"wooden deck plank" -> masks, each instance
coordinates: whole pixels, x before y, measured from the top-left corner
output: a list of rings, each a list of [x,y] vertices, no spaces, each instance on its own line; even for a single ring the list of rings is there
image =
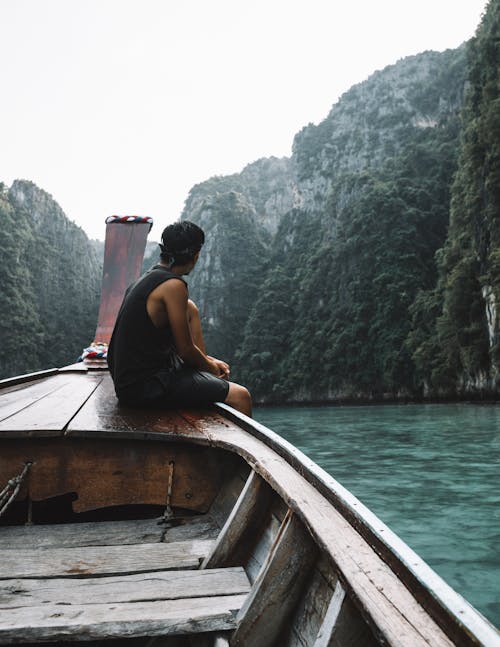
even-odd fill
[[[82,605],[45,605],[37,607],[31,607],[28,615],[25,608],[10,609],[0,612],[0,644],[8,644],[14,642],[36,642],[66,640],[85,640],[148,636],[161,636],[231,630],[235,626],[236,614],[246,598],[245,594],[212,597],[203,597],[166,601],[155,601],[135,603],[94,604]]]
[[[192,539],[216,539],[220,529],[217,523],[208,515],[189,517],[174,517],[168,524],[160,523],[160,519],[152,519],[75,523],[67,524],[0,527],[0,549],[18,550],[21,545],[23,549],[32,548],[65,548],[85,546],[120,545],[184,541]]]
[[[207,597],[225,595],[247,594],[251,587],[243,567],[221,569],[181,571],[180,570],[96,578],[13,579],[0,581],[0,610],[22,607],[34,607],[46,605],[73,605],[143,602],[151,600],[173,600],[182,598]]]
[[[313,534],[320,548],[330,554],[344,582],[348,583],[349,588],[348,595],[353,596],[374,629],[387,644],[399,647],[420,645],[451,646],[451,642],[440,628],[424,610],[391,569],[338,511],[303,477],[288,463],[261,441],[246,432],[229,420],[213,414],[197,424],[207,433],[215,446],[231,449],[247,460],[256,472],[261,474],[303,521]]]
[[[58,374],[46,382],[47,386],[55,387],[30,402],[30,394],[23,391],[18,391],[14,394],[6,394],[4,398],[19,398],[16,406],[21,403],[22,407],[0,421],[0,432],[2,436],[23,435],[29,432],[34,432],[38,435],[46,434],[51,435],[60,433],[100,383],[102,377],[85,375]],[[34,386],[27,389],[27,391],[39,388]],[[45,382],[39,386],[42,390]],[[10,409],[8,404],[6,410]]]
[[[290,512],[284,519],[277,538],[267,560],[238,616],[238,625],[230,640],[230,645],[236,647],[263,647],[274,643],[284,631],[284,625],[302,593],[302,589],[317,555],[317,547],[297,516]]]
[[[166,409],[135,409],[120,405],[116,397],[111,377],[107,374],[102,376],[102,382],[99,387],[70,423],[66,432],[69,436],[85,435],[91,432],[116,437],[140,434],[141,438],[156,437],[160,434],[173,440],[193,438],[200,442],[209,444],[206,436],[175,411]]]
[[[241,553],[242,544],[247,544],[245,536],[254,533],[269,504],[271,491],[266,482],[252,470],[240,495],[216,541],[211,552],[204,561],[201,568],[208,568],[221,567],[235,564],[234,560],[237,552]]]
[[[68,383],[66,377],[56,374],[28,383],[15,384],[11,386],[4,387],[0,392],[0,421],[5,419],[22,410],[51,393],[60,389],[63,385]]]
[[[118,546],[94,546],[75,548],[54,548],[38,549],[0,550],[0,579],[33,578],[78,577],[100,575],[130,574],[142,572],[176,569],[196,569],[212,547],[213,540],[192,540],[181,542],[132,545],[126,547]]]

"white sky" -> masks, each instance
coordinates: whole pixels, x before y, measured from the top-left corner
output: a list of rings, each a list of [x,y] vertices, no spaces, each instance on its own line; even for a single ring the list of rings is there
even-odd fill
[[[245,0],[0,0],[0,52],[1,68],[0,123],[0,180],[10,185],[15,178],[29,179],[53,195],[71,220],[83,227],[90,237],[104,238],[104,219],[111,214],[140,214],[154,217],[153,237],[179,216],[191,186],[212,176],[236,172],[260,157],[290,155],[293,137],[306,123],[322,121],[342,93],[374,72],[405,56],[431,49],[440,51],[456,47],[474,34],[487,1],[479,0]]]

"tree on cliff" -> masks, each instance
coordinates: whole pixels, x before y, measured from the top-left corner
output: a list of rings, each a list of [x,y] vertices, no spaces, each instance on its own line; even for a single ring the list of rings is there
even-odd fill
[[[475,35],[468,45],[469,86],[462,115],[463,125],[458,166],[452,189],[449,230],[446,243],[438,255],[440,274],[437,290],[422,295],[413,310],[414,328],[418,330],[419,320],[426,319],[430,334],[414,344],[414,356],[419,374],[427,378],[431,386],[453,393],[472,384],[480,388],[495,388],[494,380],[500,365],[500,350],[496,312],[500,299],[500,141],[500,0],[491,0]],[[441,303],[440,313],[429,327],[429,318],[436,310],[436,299]],[[414,332],[412,337],[414,342],[419,335]]]

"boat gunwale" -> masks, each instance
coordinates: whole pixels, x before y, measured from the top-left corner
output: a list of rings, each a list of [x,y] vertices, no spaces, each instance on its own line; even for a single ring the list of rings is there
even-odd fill
[[[285,460],[335,507],[388,565],[414,595],[418,591],[417,600],[452,640],[463,639],[465,631],[473,644],[500,646],[500,638],[496,627],[443,579],[411,548],[354,495],[299,449],[268,427],[222,403],[216,403],[215,407],[218,412],[264,443]]]
[[[476,609],[449,585],[396,534],[348,490],[300,450],[266,426],[222,403],[215,403],[215,411],[272,449],[315,488],[352,526],[386,563],[400,579],[434,620],[452,640],[463,639],[465,633],[472,644],[500,645],[498,630]],[[126,431],[118,432],[72,431],[69,436],[63,432],[66,438],[98,435],[102,438],[115,439],[127,437],[142,440],[182,441],[195,444],[213,445],[209,438],[188,437],[178,434],[173,437],[151,431],[135,432]],[[0,388],[42,379],[57,374],[62,369],[50,369],[0,381]],[[77,372],[92,373],[85,367]],[[28,437],[33,438],[39,434],[31,432]]]
[[[9,387],[14,386],[28,382],[33,382],[58,374],[61,370],[58,368],[52,368],[44,370],[3,379],[0,380],[0,390]]]

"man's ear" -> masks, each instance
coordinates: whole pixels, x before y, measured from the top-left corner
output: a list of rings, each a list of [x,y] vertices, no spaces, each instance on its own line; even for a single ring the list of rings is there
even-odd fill
[[[200,251],[197,251],[195,255],[193,260],[195,264],[198,260],[200,255]]]

